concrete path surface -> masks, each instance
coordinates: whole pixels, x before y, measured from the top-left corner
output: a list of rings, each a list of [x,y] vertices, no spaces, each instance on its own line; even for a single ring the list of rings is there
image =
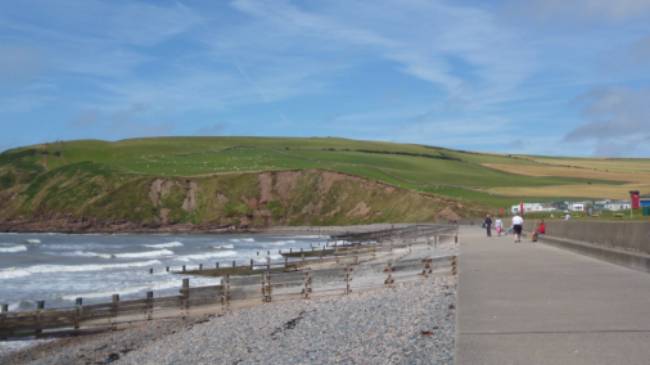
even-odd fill
[[[456,365],[503,364],[650,364],[650,275],[610,264],[525,239],[519,244],[513,243],[511,236],[486,238],[481,228],[466,227],[461,229],[461,251],[459,265],[459,279],[457,324]]]

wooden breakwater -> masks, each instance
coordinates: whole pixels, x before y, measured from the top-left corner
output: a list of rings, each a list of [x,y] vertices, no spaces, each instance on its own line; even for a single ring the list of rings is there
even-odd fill
[[[110,328],[121,322],[147,320],[171,316],[186,315],[190,309],[205,306],[219,306],[226,309],[234,302],[248,300],[267,302],[286,299],[309,298],[316,293],[323,295],[332,294],[349,294],[352,290],[352,282],[356,265],[365,262],[366,269],[386,273],[387,277],[381,281],[361,284],[354,290],[363,290],[415,279],[430,274],[434,267],[450,267],[450,273],[455,273],[455,257],[446,257],[403,260],[404,253],[390,260],[388,264],[372,262],[378,256],[389,256],[402,251],[409,252],[414,245],[423,245],[432,248],[440,241],[454,237],[455,232],[445,229],[428,231],[426,235],[384,245],[375,244],[356,247],[352,250],[346,249],[334,254],[300,258],[298,262],[255,264],[233,269],[251,271],[246,276],[237,271],[233,274],[216,271],[212,275],[223,277],[220,285],[196,287],[191,287],[189,278],[179,280],[180,288],[178,295],[156,297],[154,292],[147,292],[142,299],[121,300],[118,294],[113,295],[110,302],[86,305],[81,297],[76,299],[74,307],[60,308],[46,308],[44,300],[37,302],[37,309],[33,311],[9,312],[6,305],[0,306],[0,339],[34,335],[43,336],[55,333],[75,333],[85,329]],[[207,269],[198,272],[186,271],[186,273],[209,274]]]

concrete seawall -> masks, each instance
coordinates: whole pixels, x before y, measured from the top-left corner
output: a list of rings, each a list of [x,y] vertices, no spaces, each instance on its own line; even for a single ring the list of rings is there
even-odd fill
[[[587,221],[547,221],[547,236],[540,238],[542,242],[633,269],[642,271],[650,272],[650,222],[609,222]],[[530,219],[525,226],[528,231],[532,231],[538,222]]]

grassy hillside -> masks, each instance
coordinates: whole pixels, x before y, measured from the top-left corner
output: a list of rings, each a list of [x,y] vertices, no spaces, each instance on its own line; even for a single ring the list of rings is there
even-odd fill
[[[239,137],[217,138],[180,137],[140,139],[111,142],[89,140],[54,143],[14,149],[0,154],[0,199],[6,202],[0,210],[0,220],[59,219],[140,222],[144,224],[187,223],[202,224],[208,222],[224,224],[241,222],[259,224],[343,223],[431,218],[436,211],[410,201],[402,204],[395,197],[406,196],[415,192],[430,194],[426,199],[439,210],[444,205],[454,205],[459,214],[477,214],[482,210],[515,204],[523,197],[538,199],[621,196],[632,186],[645,190],[650,180],[650,160],[567,159],[470,153],[426,146],[329,138],[255,138]],[[261,199],[264,192],[261,176],[270,171],[304,171],[299,183],[290,183],[290,191],[281,199]],[[326,181],[325,170],[347,178],[337,181],[337,194],[318,190],[322,179]],[[387,185],[398,188],[390,197],[380,195]],[[353,208],[365,212],[355,219],[347,215]],[[371,183],[368,191],[356,190],[355,186]],[[379,199],[388,199],[392,205],[381,206]],[[408,206],[419,207],[408,217]],[[152,190],[166,191],[156,198]],[[346,207],[334,214],[335,205]],[[288,189],[282,183],[272,189]],[[401,213],[394,216],[390,207]],[[305,208],[307,214],[297,214]]]

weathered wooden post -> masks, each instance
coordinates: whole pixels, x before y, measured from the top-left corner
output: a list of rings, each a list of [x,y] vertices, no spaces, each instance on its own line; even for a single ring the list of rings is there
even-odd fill
[[[35,332],[37,335],[42,333],[41,314],[45,307],[45,301],[43,300],[39,300],[41,301],[37,301],[36,328]]]
[[[75,314],[74,325],[74,329],[77,330],[80,328],[80,324],[83,313],[83,298],[79,297],[75,299]]]
[[[267,271],[262,273],[261,277],[262,279],[261,283],[262,285],[262,290],[261,288],[263,298],[263,302],[268,303],[272,301],[272,293],[271,276],[270,272]]]
[[[111,309],[111,314],[113,318],[117,317],[119,313],[119,306],[120,298],[119,294],[113,294],[112,296]],[[111,324],[113,327],[113,322],[111,319]]]
[[[183,278],[182,281],[182,286],[180,291],[182,304],[182,308],[186,310],[186,314],[187,314],[187,310],[189,310],[190,305],[189,301],[190,297],[190,287],[189,278]]]
[[[149,290],[146,294],[146,312],[145,310],[146,316],[146,320],[151,320],[153,319],[154,301],[154,292]]]
[[[250,259],[250,270],[253,270],[254,268],[254,260],[252,259]]]
[[[229,305],[230,279],[230,275],[226,274],[224,276],[222,280],[222,296],[221,301],[223,306],[225,311],[228,307]]]
[[[183,273],[186,272],[186,265],[182,265],[182,271]]]
[[[345,278],[346,286],[345,295],[349,295],[351,292],[351,290],[350,283],[352,279],[351,276],[352,271],[353,271],[352,267],[348,266],[345,269]]]
[[[236,266],[236,260],[233,260],[232,263],[232,268],[234,269]]]
[[[5,326],[5,319],[7,315],[8,311],[8,304],[4,303],[1,305],[0,314],[0,328],[4,328]],[[0,340],[6,340],[7,336],[5,334],[1,334],[3,335],[0,335]],[[9,335],[13,334],[9,330]]]
[[[392,277],[392,273],[394,270],[391,262],[388,262],[386,268],[385,266],[384,272],[388,273],[387,276],[386,280],[384,281],[384,285],[388,287],[393,287],[394,283],[394,278]]]
[[[428,277],[428,274],[432,274],[432,264],[433,260],[430,258],[426,258],[422,260],[423,265],[424,265],[421,275],[425,277]]]
[[[310,293],[312,292],[311,283],[312,285],[311,272],[307,270],[304,274],[304,287],[302,292],[304,300],[305,299],[309,299],[310,297]]]

